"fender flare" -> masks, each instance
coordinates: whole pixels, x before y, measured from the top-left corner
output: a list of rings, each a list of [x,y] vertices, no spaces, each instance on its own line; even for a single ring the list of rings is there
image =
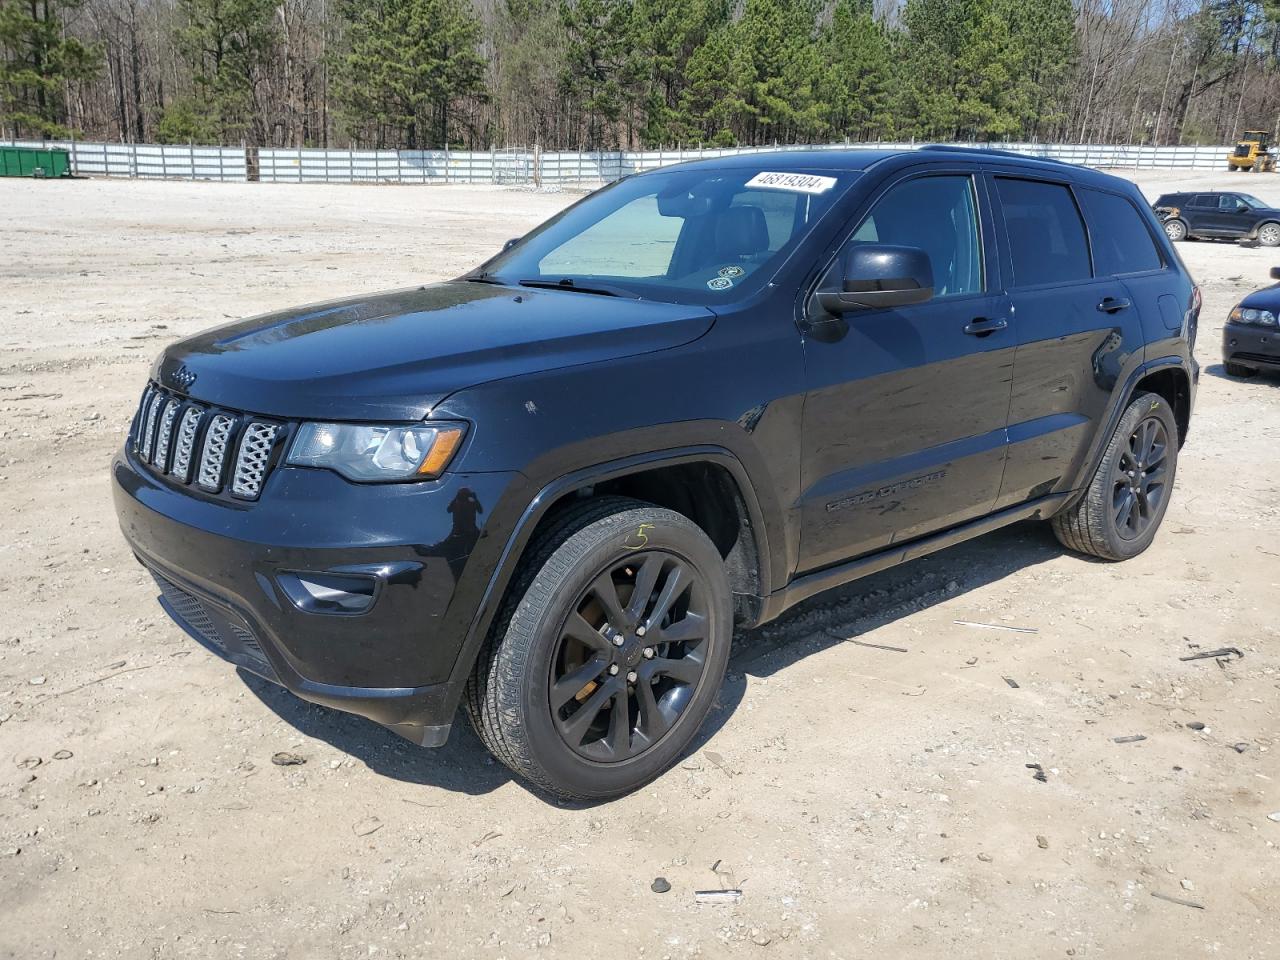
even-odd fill
[[[675,466],[685,463],[710,462],[727,469],[737,485],[745,503],[758,557],[761,591],[766,597],[772,586],[768,531],[755,489],[740,459],[726,448],[714,445],[697,445],[649,452],[589,466],[555,479],[542,486],[525,507],[504,546],[470,622],[448,680],[450,713],[456,709],[468,678],[520,560],[538,523],[554,503],[567,493],[580,488],[655,467]]]
[[[1065,500],[1060,510],[1070,509],[1086,492],[1089,481],[1094,474],[1139,382],[1151,374],[1175,368],[1185,375],[1190,389],[1194,391],[1196,379],[1186,358],[1175,355],[1169,355],[1144,362],[1133,370],[1126,378],[1122,386],[1113,392],[1114,401],[1106,414],[1105,429],[1098,430],[1095,435],[1094,445],[1085,461],[1082,469],[1075,479],[1071,488],[1073,494]]]

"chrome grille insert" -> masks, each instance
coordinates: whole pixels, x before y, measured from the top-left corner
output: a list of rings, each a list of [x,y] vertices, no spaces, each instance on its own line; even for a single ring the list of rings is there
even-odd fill
[[[276,445],[289,433],[289,424],[257,419],[248,414],[207,405],[168,391],[151,382],[141,396],[128,442],[137,460],[176,483],[196,485],[207,493],[247,500],[259,499],[272,466]]]
[[[152,396],[147,406],[143,427],[140,449],[140,454],[143,460],[151,462],[155,436],[155,430],[156,420],[160,405],[166,400],[165,396],[157,391]]]
[[[277,425],[260,422],[250,422],[245,429],[241,440],[231,487],[232,495],[255,500],[259,496],[268,465],[273,444],[279,429]]]
[[[184,413],[177,433],[176,444],[169,473],[184,483],[189,483],[191,478],[191,463],[195,445],[195,438],[205,411],[196,407],[188,407]]]
[[[169,400],[166,404],[160,419],[160,423],[155,446],[155,455],[153,461],[158,469],[163,470],[168,463],[174,424],[181,404],[175,400]]]
[[[211,420],[205,436],[197,478],[198,485],[207,491],[216,492],[221,488],[224,464],[234,420],[231,416],[223,414],[215,414]]]
[[[149,385],[144,391],[132,425],[132,447],[134,451],[140,453],[144,426],[151,399],[154,391]]]

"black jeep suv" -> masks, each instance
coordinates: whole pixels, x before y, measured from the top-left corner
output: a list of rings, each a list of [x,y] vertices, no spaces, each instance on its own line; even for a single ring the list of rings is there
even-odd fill
[[[916,152],[826,151],[750,155],[703,161],[629,177],[577,202],[463,278],[276,313],[207,331],[172,346],[157,360],[126,443],[113,462],[115,502],[125,537],[158,584],[164,609],[196,639],[230,661],[309,700],[366,716],[425,746],[443,743],[460,703],[490,750],[519,775],[558,795],[598,800],[630,791],[665,770],[687,747],[718,693],[735,625],[756,626],[820,591],[1022,519],[1045,518],[1068,548],[1115,561],[1149,546],[1169,501],[1198,376],[1192,351],[1201,297],[1141,194],[1129,183],[1094,171],[994,152],[929,147]]]

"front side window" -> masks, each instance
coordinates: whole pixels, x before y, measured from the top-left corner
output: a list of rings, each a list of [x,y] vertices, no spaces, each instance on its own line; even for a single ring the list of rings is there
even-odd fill
[[[1162,265],[1162,260],[1149,231],[1134,205],[1123,197],[1083,187],[1078,193],[1090,227],[1095,270],[1098,276],[1126,274],[1159,269]]]
[[[1088,247],[1083,222],[1070,189],[1064,185],[1046,182],[1002,177],[996,180],[1008,238],[1013,269],[1013,286],[1023,287],[1062,283],[1091,278],[1092,274]]]
[[[859,174],[848,171],[784,172],[738,168],[665,171],[622,180],[568,209],[496,257],[466,279],[517,285],[551,286],[588,293],[607,293],[672,302],[711,305],[729,303],[761,288]]]
[[[1235,213],[1240,208],[1241,200],[1234,195],[1222,195],[1219,199],[1219,208],[1221,211]]]
[[[934,279],[934,297],[943,297],[975,293],[983,290],[982,248],[972,178],[960,175],[920,177],[897,185],[878,200],[853,233],[849,244],[874,243],[919,248],[929,255]],[[829,285],[833,279],[829,275],[823,286]],[[845,262],[841,256],[836,264]]]

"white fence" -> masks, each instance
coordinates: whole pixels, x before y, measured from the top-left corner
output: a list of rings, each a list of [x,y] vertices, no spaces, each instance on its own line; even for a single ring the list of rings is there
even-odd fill
[[[348,150],[305,148],[253,148],[186,145],[121,144],[67,141],[17,141],[17,146],[62,147],[70,151],[72,173],[85,176],[275,182],[525,184],[559,185],[610,182],[629,174],[689,160],[780,150],[821,150],[857,147],[879,149],[917,149],[921,144],[906,142],[848,143],[746,148],[696,148],[648,151],[558,152],[525,149],[477,151],[425,150]],[[1228,146],[1159,147],[1137,145],[1000,143],[961,146],[989,147],[1095,167],[1213,169],[1224,167]]]

